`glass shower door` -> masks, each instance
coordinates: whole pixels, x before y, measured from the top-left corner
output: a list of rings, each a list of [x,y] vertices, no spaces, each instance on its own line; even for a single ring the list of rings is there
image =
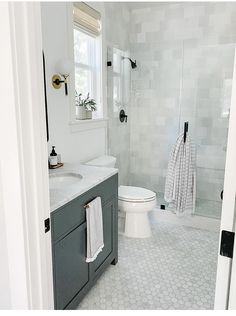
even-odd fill
[[[196,207],[195,214],[198,215],[216,218],[220,218],[222,204],[221,197],[221,193],[223,189],[228,128],[232,85],[235,45],[233,44],[224,44],[226,45],[203,46],[196,48],[190,48],[184,47],[183,54],[183,77],[181,93],[180,124],[180,129],[185,121],[189,121],[189,134],[196,145],[197,159],[197,177],[196,200]]]
[[[108,47],[107,56],[107,60],[109,61],[109,65],[107,68],[107,113],[109,118],[108,125],[108,142],[109,154],[115,156],[117,159],[117,166],[119,169],[119,179],[120,183],[124,184],[128,183],[129,161],[127,158],[127,153],[129,150],[129,137],[129,118],[127,123],[121,123],[119,119],[119,114],[122,109],[129,115],[130,93],[130,65],[124,57],[130,56],[128,52],[114,47]]]

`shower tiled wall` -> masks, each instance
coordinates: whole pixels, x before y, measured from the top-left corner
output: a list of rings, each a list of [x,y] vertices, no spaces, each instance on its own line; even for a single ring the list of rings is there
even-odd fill
[[[206,3],[150,4],[148,8],[142,7],[131,10],[130,45],[131,56],[137,60],[138,68],[132,72],[131,132],[130,137],[130,171],[129,184],[144,186],[153,190],[163,196],[169,154],[177,136],[182,130],[185,119],[189,121],[189,131],[197,146],[197,180],[197,197],[199,201],[214,201],[210,216],[220,216],[220,200],[219,196],[223,183],[228,121],[228,103],[230,99],[230,88],[231,84],[236,36],[236,3],[225,2],[219,3]]]

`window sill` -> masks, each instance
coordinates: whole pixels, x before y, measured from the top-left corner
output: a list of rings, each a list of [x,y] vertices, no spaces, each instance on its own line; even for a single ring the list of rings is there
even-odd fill
[[[103,118],[99,119],[95,119],[81,120],[76,120],[69,122],[69,124],[71,132],[77,132],[87,130],[102,128],[106,128],[107,126],[107,124],[108,118]]]

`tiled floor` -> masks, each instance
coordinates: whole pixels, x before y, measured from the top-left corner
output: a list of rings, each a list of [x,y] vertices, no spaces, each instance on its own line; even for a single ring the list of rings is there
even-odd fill
[[[153,236],[149,239],[131,239],[119,236],[119,263],[115,266],[110,266],[104,274],[79,305],[78,309],[189,309],[213,309],[216,272],[218,241],[218,233],[170,223],[166,222],[161,222],[153,224]]]

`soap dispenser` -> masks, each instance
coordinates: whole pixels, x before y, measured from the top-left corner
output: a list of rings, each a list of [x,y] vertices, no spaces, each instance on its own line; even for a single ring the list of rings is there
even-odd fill
[[[52,153],[51,151],[49,160],[50,166],[56,166],[58,162],[56,150],[55,152],[55,146],[52,146]]]

